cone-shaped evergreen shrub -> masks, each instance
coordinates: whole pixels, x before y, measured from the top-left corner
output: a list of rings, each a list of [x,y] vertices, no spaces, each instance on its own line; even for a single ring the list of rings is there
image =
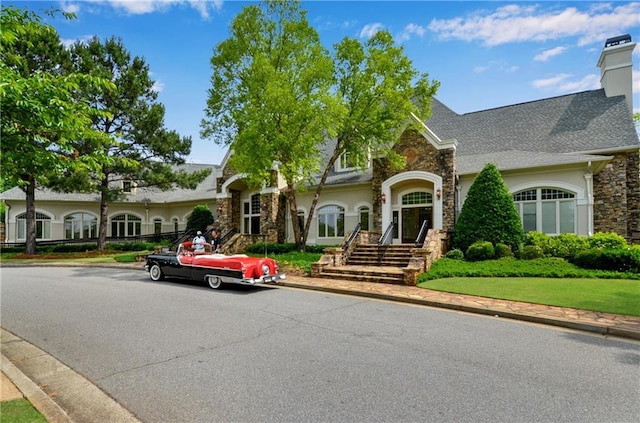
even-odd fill
[[[188,230],[190,229],[199,230],[203,232],[208,228],[206,227],[214,222],[214,216],[208,206],[204,205],[196,205],[191,214],[188,218],[186,228]]]
[[[500,243],[508,245],[514,253],[518,253],[520,245],[524,239],[524,233],[520,217],[513,199],[500,173],[494,164],[488,163],[476,177],[468,193],[455,228],[454,247],[465,251],[474,243],[478,241],[490,241],[494,246]]]

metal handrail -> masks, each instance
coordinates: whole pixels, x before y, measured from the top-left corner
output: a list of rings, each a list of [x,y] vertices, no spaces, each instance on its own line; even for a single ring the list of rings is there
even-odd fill
[[[424,242],[426,238],[428,230],[428,221],[424,220],[421,226],[421,228],[415,241],[415,247],[417,247],[421,246]]]
[[[388,226],[383,235],[379,238],[378,243],[379,246],[392,244],[391,243],[393,230],[393,222],[391,222]]]
[[[221,244],[222,244],[227,241],[234,235],[239,232],[239,229],[235,228],[232,228],[223,235],[220,240]]]
[[[347,251],[353,242],[357,237],[361,230],[361,223],[358,223],[353,231],[342,247],[343,251]]]

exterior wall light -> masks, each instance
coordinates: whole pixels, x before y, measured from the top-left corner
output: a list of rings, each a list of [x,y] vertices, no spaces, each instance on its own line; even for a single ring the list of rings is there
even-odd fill
[[[442,198],[441,197],[442,193],[440,188],[439,187],[436,191],[436,196],[438,200]]]
[[[384,193],[382,193],[381,198],[383,204],[387,203],[386,202],[386,194]]]

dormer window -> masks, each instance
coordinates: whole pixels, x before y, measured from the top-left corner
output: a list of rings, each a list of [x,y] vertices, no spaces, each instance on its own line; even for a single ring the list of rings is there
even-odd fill
[[[335,170],[338,172],[350,171],[358,169],[358,167],[354,159],[350,158],[351,154],[345,151],[339,158],[336,162],[335,166]],[[364,168],[369,168],[369,158]]]
[[[131,194],[134,193],[135,184],[131,181],[122,181],[122,189],[123,193]]]

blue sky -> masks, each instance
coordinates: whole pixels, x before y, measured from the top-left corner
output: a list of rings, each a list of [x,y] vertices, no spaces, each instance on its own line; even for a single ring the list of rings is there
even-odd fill
[[[415,67],[441,83],[437,98],[457,113],[464,113],[498,107],[599,88],[598,60],[606,38],[629,33],[635,43],[640,41],[640,2],[540,1],[535,2],[469,1],[303,1],[310,23],[318,30],[321,40],[328,48],[346,36],[365,39],[380,29],[389,30],[404,48]],[[210,60],[214,46],[228,37],[228,24],[248,2],[240,1],[157,0],[15,1],[2,0],[2,4],[28,8],[39,13],[53,7],[76,13],[77,19],[69,21],[60,18],[44,20],[56,28],[64,42],[70,43],[97,35],[102,39],[113,36],[120,37],[128,50],[134,55],[145,57],[159,92],[159,99],[166,107],[165,125],[194,140],[189,162],[219,164],[227,151],[210,140],[202,140],[199,135],[211,74]],[[635,47],[634,56],[634,112],[640,111],[640,47]]]

